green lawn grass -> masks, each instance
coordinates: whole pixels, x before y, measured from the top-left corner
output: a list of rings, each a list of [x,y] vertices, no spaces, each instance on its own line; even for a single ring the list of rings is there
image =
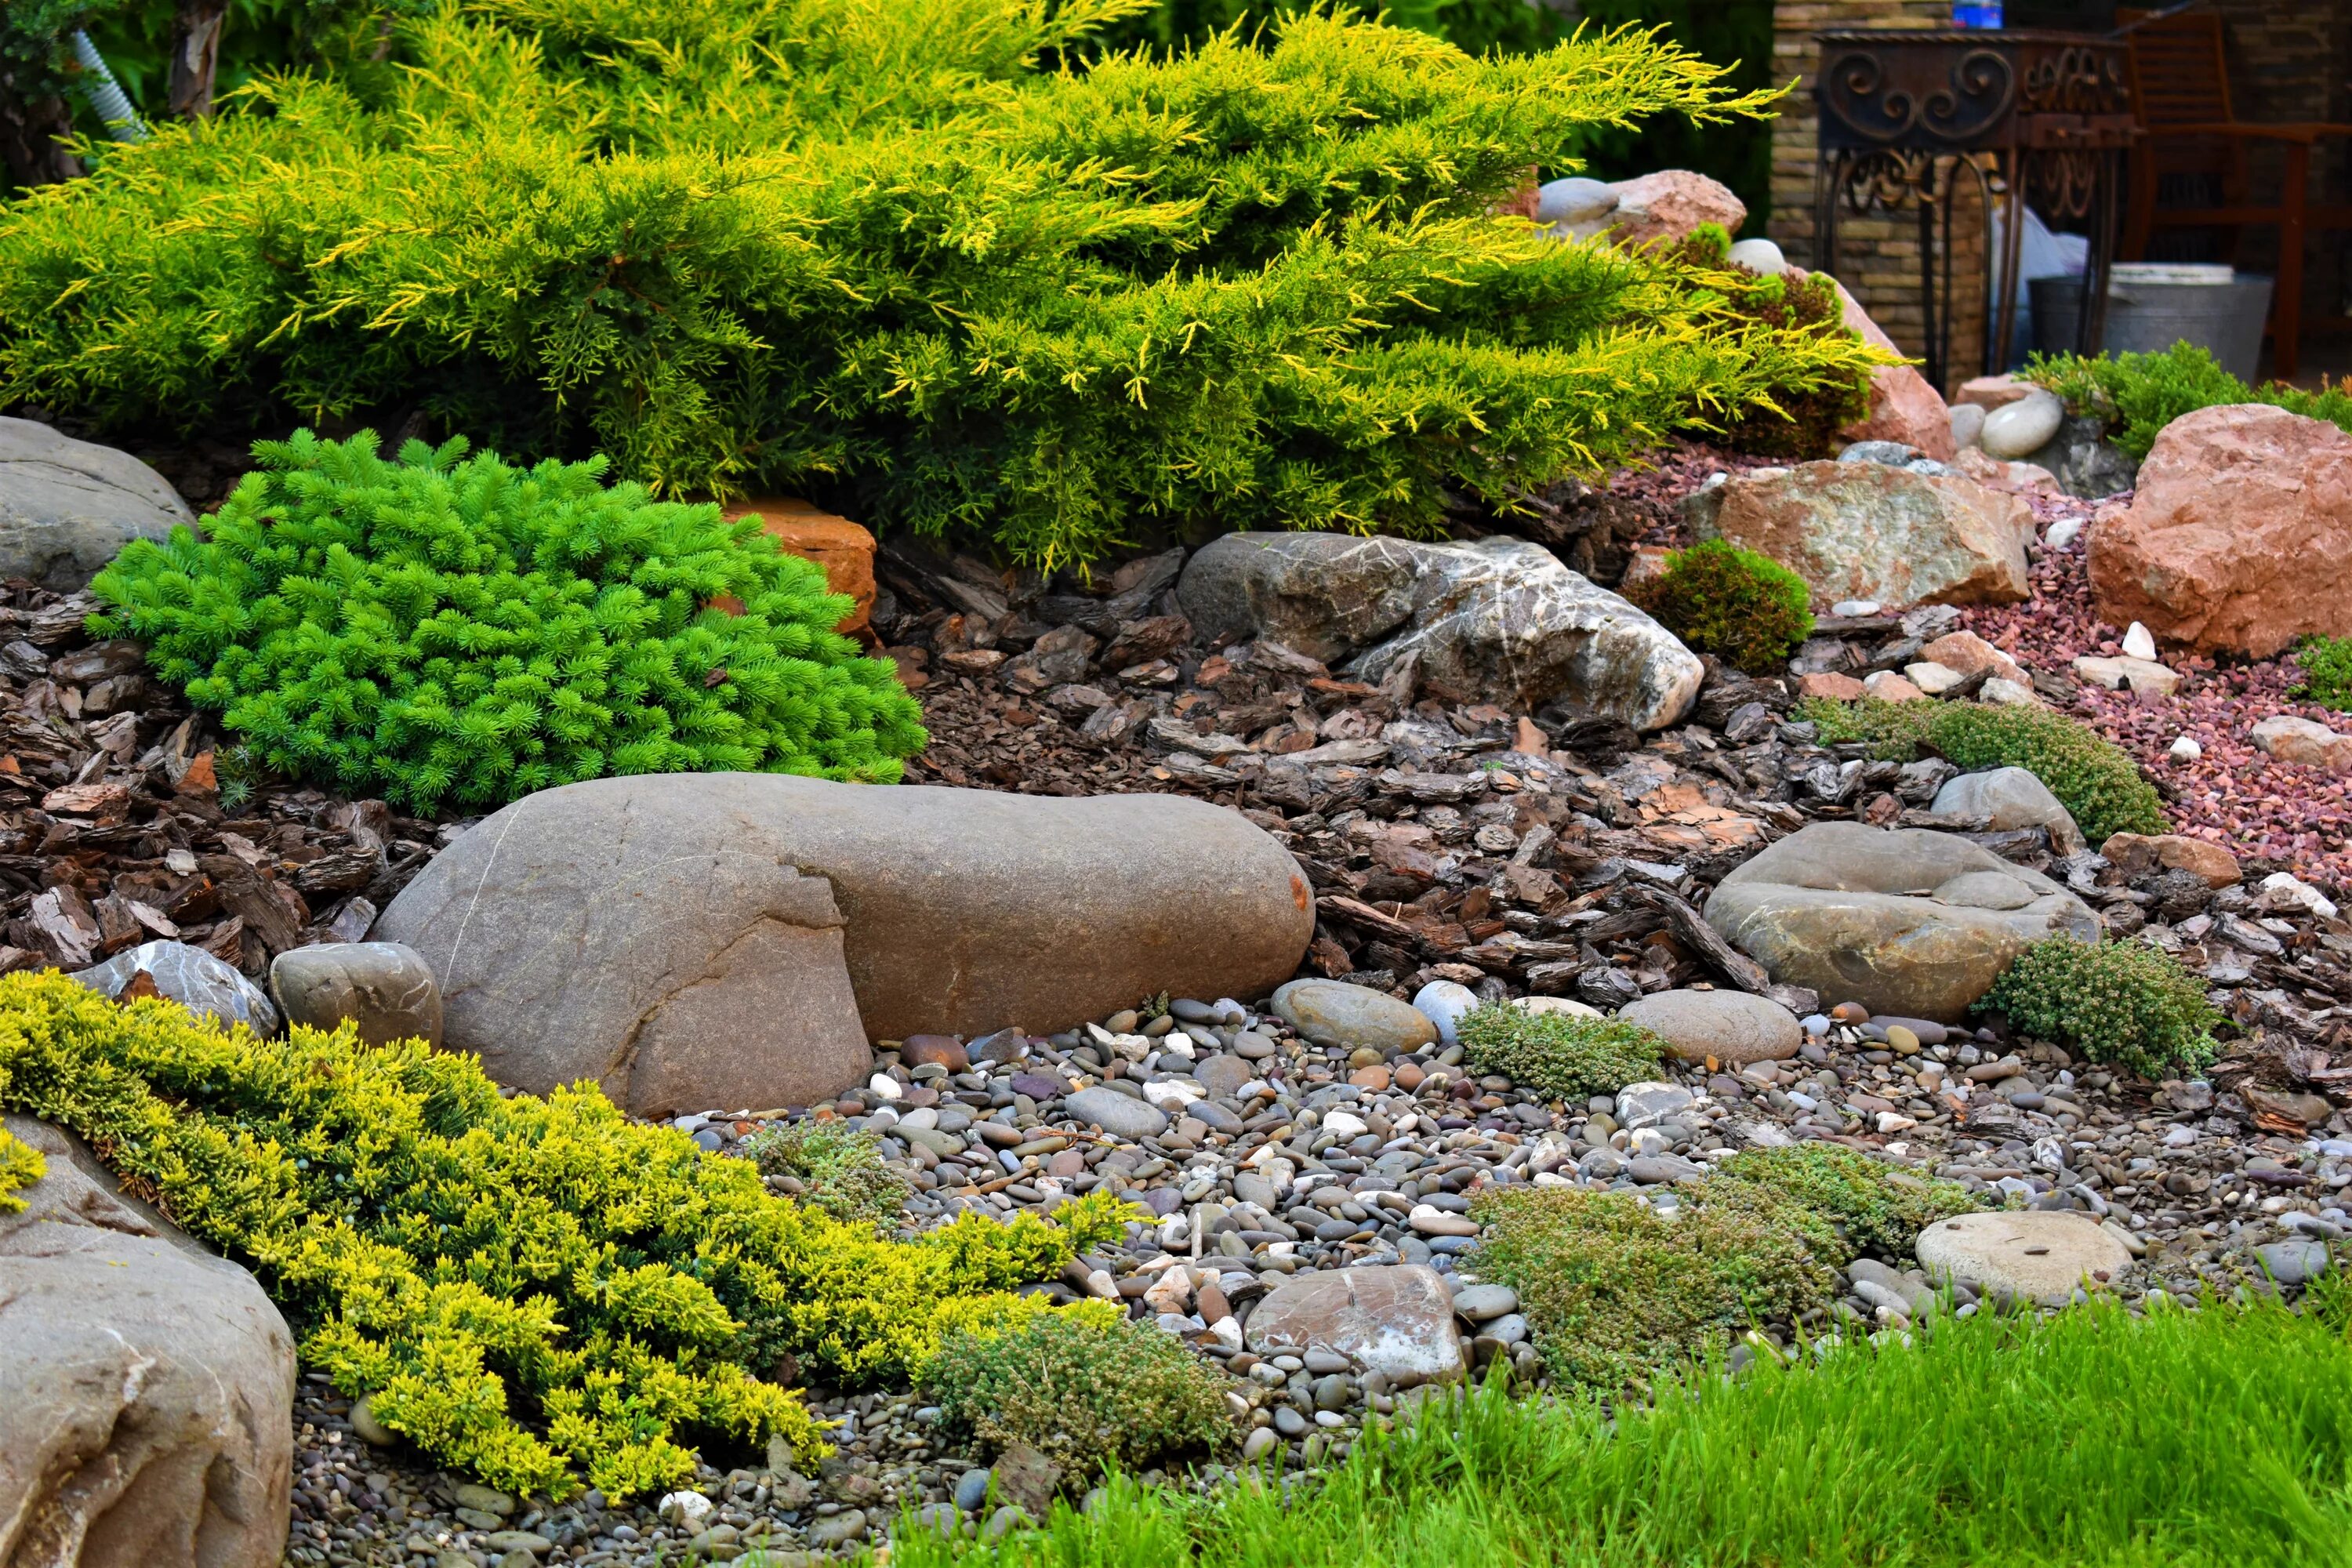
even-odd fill
[[[1762,1364],[1737,1383],[1708,1376],[1612,1426],[1599,1409],[1509,1399],[1492,1387],[1359,1447],[1319,1489],[1246,1483],[1207,1501],[1116,1480],[1090,1515],[1057,1509],[1045,1528],[957,1544],[900,1521],[894,1568],[1429,1568],[1498,1564],[1702,1565],[2042,1568],[2340,1563],[2352,1560],[2352,1339],[2340,1294],[2328,1311],[2296,1313],[2274,1305],[2162,1310],[2138,1321],[2118,1307],[2081,1308],[2047,1321],[1979,1316],[1880,1352],[1857,1344],[1795,1371]]]

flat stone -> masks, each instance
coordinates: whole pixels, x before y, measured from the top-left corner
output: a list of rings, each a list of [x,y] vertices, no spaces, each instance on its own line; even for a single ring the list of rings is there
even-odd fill
[[[1905,674],[1917,689],[1931,697],[1939,696],[1961,684],[1966,678],[1958,671],[1938,662],[1922,661],[1905,666]]]
[[[1160,1135],[1169,1126],[1168,1113],[1144,1101],[1102,1088],[1088,1088],[1066,1096],[1062,1103],[1067,1114],[1078,1122],[1100,1127],[1105,1132],[1130,1140]]]
[[[0,578],[24,578],[61,593],[78,591],[134,539],[163,542],[173,526],[194,523],[194,513],[159,473],[125,452],[64,436],[48,426],[20,418],[0,418]]]
[[[180,1003],[193,1013],[209,1014],[226,1025],[244,1024],[264,1037],[275,1035],[280,1026],[277,1009],[260,989],[234,967],[199,948],[173,941],[152,941],[122,952],[97,965],[73,973],[68,977],[109,997],[120,998],[128,987],[136,994],[155,994]]]
[[[1789,1059],[1799,1054],[1803,1033],[1796,1017],[1776,1003],[1740,991],[1670,990],[1647,995],[1623,1008],[1618,1017],[1659,1034],[1683,1061],[1699,1062],[1710,1058],[1733,1068],[1759,1061]]]
[[[1234,1098],[1244,1086],[1259,1076],[1258,1068],[1252,1062],[1236,1055],[1218,1053],[1199,1061],[1193,1068],[1193,1076],[1211,1096],[1227,1099]]]
[[[2128,688],[2136,691],[2148,691],[2161,697],[2169,697],[2177,691],[2181,679],[2179,673],[2161,664],[2134,657],[2077,656],[2071,664],[2076,677],[2114,691]]]
[[[372,1045],[418,1037],[437,1047],[442,1043],[443,1012],[438,987],[422,955],[397,942],[320,943],[279,953],[272,963],[268,976],[272,994],[289,1024],[331,1031],[346,1019],[355,1023],[360,1039]]]
[[[2249,737],[2259,749],[2278,761],[2338,771],[2352,769],[2352,736],[2343,735],[2318,722],[2293,715],[2274,715],[2253,725]]]
[[[1628,1175],[1639,1185],[1656,1185],[1687,1184],[1703,1180],[1706,1173],[1705,1168],[1690,1161],[1674,1155],[1637,1156],[1628,1163]]]
[[[1519,1304],[1517,1291],[1507,1286],[1496,1284],[1477,1284],[1465,1287],[1454,1294],[1453,1307],[1458,1315],[1474,1323],[1482,1323],[1517,1311]]]
[[[1727,941],[1763,964],[1775,981],[1853,1000],[1874,1014],[1889,1013],[1956,1024],[2023,949],[2058,931],[2096,942],[2103,927],[2090,909],[2059,884],[1954,835],[1921,829],[1882,830],[1856,823],[1814,823],[1779,841],[1725,877],[1706,906],[1706,919]]]
[[[1865,694],[1883,701],[1893,702],[1925,700],[1928,694],[1904,677],[1892,671],[1878,671],[1866,678],[1863,683]]]
[[[2005,460],[2029,458],[2055,437],[2066,416],[2063,402],[2045,389],[2035,387],[2024,396],[1989,411],[1978,442],[1989,456]]]
[[[2048,828],[2054,847],[2061,856],[2079,853],[2086,845],[2072,816],[2035,774],[2021,767],[2007,767],[1959,774],[1940,786],[1930,808],[1937,814],[1988,820],[1994,830],[2004,831],[2034,826]]]
[[[1454,981],[1439,980],[1427,984],[1415,994],[1412,1005],[1436,1026],[1441,1042],[1449,1047],[1456,1043],[1456,1027],[1460,1020],[1480,1005],[1478,996],[1466,986]]]
[[[2255,1248],[2256,1258],[2268,1276],[2281,1286],[2301,1286],[2328,1271],[2330,1265],[2329,1249],[2324,1241],[2305,1239],[2267,1243]]]
[[[1424,1014],[1407,1004],[1366,987],[1332,980],[1310,979],[1287,982],[1273,993],[1272,1011],[1308,1041],[1325,1047],[1366,1047],[1410,1051],[1437,1041],[1438,1026]]]
[[[17,1192],[26,1207],[0,1216],[0,1555],[26,1568],[276,1568],[287,1543],[293,1471],[294,1342],[282,1317],[250,1273],[205,1249],[121,1188],[80,1141],[47,1123],[6,1114],[0,1125],[44,1156],[47,1173]]]
[[[1460,1379],[1465,1370],[1454,1321],[1453,1305],[1441,1275],[1423,1265],[1388,1265],[1321,1271],[1287,1278],[1262,1300],[1246,1323],[1248,1348],[1264,1356],[1298,1352],[1315,1345],[1345,1356],[1366,1372],[1381,1372],[1394,1388]]]
[[[875,787],[757,772],[613,777],[538,792],[462,834],[392,902],[373,933],[422,952],[442,984],[449,1047],[478,1052],[498,1079],[538,1093],[583,1078],[598,1080],[619,1105],[647,1115],[719,1105],[809,1105],[856,1084],[871,1070],[867,1038],[1072,1028],[1160,993],[1259,995],[1293,973],[1313,931],[1313,895],[1289,852],[1234,811],[1170,795],[1065,799],[926,786]]]
[[[2236,858],[2223,847],[2200,839],[2177,835],[2147,836],[2117,832],[2100,847],[2100,853],[2131,879],[2169,869],[2189,870],[2215,889],[2235,885],[2241,880],[2242,869]]]
[[[1615,1097],[1615,1114],[1618,1124],[1631,1131],[1656,1125],[1696,1102],[1691,1090],[1678,1084],[1661,1082],[1643,1082],[1623,1086]]]
[[[2072,1211],[2028,1211],[1966,1214],[1937,1222],[1919,1234],[1915,1253],[1932,1278],[1956,1279],[1979,1289],[2002,1290],[2048,1305],[2063,1304],[2077,1288],[2096,1289],[2120,1276],[2132,1261],[2131,1253],[2092,1216]]]

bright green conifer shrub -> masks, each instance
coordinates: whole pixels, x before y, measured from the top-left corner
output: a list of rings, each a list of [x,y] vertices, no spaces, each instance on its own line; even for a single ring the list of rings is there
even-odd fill
[[[4,1130],[0,1130],[0,1215],[20,1212],[26,1207],[26,1200],[16,1194],[18,1191],[41,1179],[46,1173],[46,1161],[41,1153]]]
[[[184,525],[164,544],[135,540],[91,584],[110,610],[91,622],[98,634],[142,639],[158,673],[221,719],[268,767],[428,813],[448,801],[474,809],[606,773],[762,770],[889,783],[925,742],[918,708],[887,661],[866,658],[833,629],[851,608],[811,563],[782,553],[755,521],[728,524],[716,506],[652,502],[637,484],[604,485],[602,461],[515,468],[456,439],[436,451],[413,441],[387,461],[368,432],[339,443],[299,432],[290,442],[257,444],[259,464],[199,535]],[[728,595],[744,609],[708,606]]]
[[[1012,1289],[1055,1275],[1077,1251],[1121,1235],[1125,1206],[1103,1195],[1076,1199],[1049,1223],[1025,1215],[1004,1226],[971,1215],[909,1244],[768,1195],[751,1163],[703,1154],[683,1132],[630,1122],[591,1086],[504,1100],[475,1058],[408,1041],[371,1048],[351,1026],[265,1041],[157,998],[120,1005],[53,973],[0,977],[0,1107],[52,1121],[82,1136],[130,1189],[255,1271],[297,1330],[301,1355],[432,1458],[502,1488],[562,1495],[586,1481],[616,1497],[660,1489],[692,1478],[696,1442],[783,1436],[808,1459],[824,1452],[820,1431],[796,1393],[764,1377],[780,1351],[826,1381],[851,1384],[913,1374],[952,1331],[1006,1325],[1051,1308]]]
[[[1555,1013],[1533,1013],[1507,1002],[1494,1002],[1474,1008],[1456,1026],[1467,1063],[1475,1072],[1503,1074],[1553,1099],[1580,1100],[1596,1094],[1613,1094],[1627,1083],[1654,1079],[1661,1069],[1665,1043],[1653,1032],[1627,1021]]]
[[[1666,254],[1638,258],[1554,241],[1490,209],[1584,131],[1675,112],[1711,121],[1764,112],[1769,95],[1723,91],[1721,68],[1633,31],[1483,62],[1427,34],[1320,14],[1285,18],[1263,47],[1223,37],[1174,59],[1113,56],[1081,72],[1034,68],[1134,8],[1127,0],[473,0],[400,25],[392,75],[340,70],[267,80],[207,121],[91,150],[93,174],[0,208],[0,399],[37,401],[111,425],[199,418],[257,426],[415,416],[513,454],[610,453],[619,473],[676,494],[788,488],[881,525],[982,531],[1019,561],[1046,569],[1096,556],[1148,524],[1437,531],[1450,487],[1494,498],[1832,386],[1850,390],[1881,355],[1847,331],[1772,324],[1734,306],[1742,280]]]
[[[1106,1302],[1034,1318],[999,1331],[966,1331],[949,1336],[922,1375],[950,1421],[975,1436],[991,1453],[1025,1442],[1073,1474],[1089,1476],[1112,1466],[1136,1472],[1175,1457],[1210,1452],[1233,1433],[1223,1399],[1228,1382],[1181,1341],[1150,1324],[1130,1321]]]
[[[2213,405],[2254,403],[2272,405],[2301,416],[2328,421],[2352,432],[2352,391],[2340,384],[2308,390],[2273,381],[2253,388],[2221,366],[2209,349],[2182,341],[2161,352],[2105,353],[2087,359],[2072,355],[2033,356],[2024,375],[2056,393],[2074,414],[2094,416],[2106,422],[2113,443],[2135,458],[2145,458],[2164,426],[2186,414]]]
[[[2128,941],[2088,944],[2060,934],[2036,943],[2018,957],[1976,1005],[1979,1011],[2000,1011],[2022,1031],[2098,1062],[2119,1064],[2153,1080],[2192,1074],[2210,1063],[2219,1051],[2212,1031],[2222,1020],[2206,996],[2204,983],[2174,957],[2147,942]]]
[[[1813,630],[1810,590],[1802,579],[1768,556],[1715,539],[1674,552],[1663,573],[1629,588],[1627,595],[1696,651],[1716,655],[1738,670],[1769,674],[1781,666]]]
[[[2090,843],[2096,845],[2116,831],[2156,835],[2168,831],[2160,798],[2126,753],[2077,721],[2041,707],[1968,702],[1887,702],[1867,698],[1854,704],[1811,699],[1800,705],[1799,717],[1817,724],[1822,743],[1865,742],[1885,760],[1911,761],[1925,748],[1968,772],[2017,765],[2034,774],[2067,809]]]

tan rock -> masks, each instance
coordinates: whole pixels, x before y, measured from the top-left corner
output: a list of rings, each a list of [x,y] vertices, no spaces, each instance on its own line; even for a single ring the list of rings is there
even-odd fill
[[[1965,678],[1985,670],[1997,677],[2022,682],[2029,678],[2010,656],[1973,632],[1964,630],[1949,633],[1925,645],[1920,651],[1921,659],[1945,666]]]
[[[1891,671],[1879,671],[1866,678],[1863,683],[1866,694],[1880,700],[1893,702],[1926,700],[1928,694],[1903,676]]]
[[[1837,672],[1815,672],[1800,677],[1796,682],[1800,697],[1845,701],[1860,700],[1867,694],[1864,682],[1851,676]]]
[[[1748,214],[1743,203],[1725,185],[1703,174],[1685,170],[1664,170],[1610,184],[1619,198],[1612,218],[1612,241],[1622,247],[1638,247],[1663,240],[1670,243],[1682,240],[1704,224],[1717,224],[1735,237]]]
[[[1995,677],[1987,680],[1979,689],[1979,700],[1983,702],[2000,705],[2041,707],[2044,705],[2029,681]]]
[[[1914,447],[1933,459],[1950,462],[1958,456],[1948,406],[1940,395],[1914,365],[1904,364],[1878,366],[1873,373],[1871,412],[1864,420],[1843,427],[1839,433],[1847,441],[1894,440]],[[1895,355],[1903,353],[1840,283],[1837,287],[1844,324],[1877,347]]]
[[[847,636],[861,637],[866,632],[877,589],[874,569],[876,541],[870,531],[853,521],[821,510],[803,500],[769,497],[752,499],[729,504],[724,511],[729,520],[758,516],[765,531],[787,552],[810,561],[824,569],[830,591],[852,597],[855,609],[835,629]]]
[[[2306,636],[2352,634],[2352,593],[2347,593],[2341,565],[2352,557],[2352,437],[2331,424],[2265,405],[2232,405],[2200,409],[2165,426],[2140,468],[2129,510],[2091,530],[2087,564],[2100,616],[2117,626],[2141,621],[2164,643],[2269,658]]]
[[[1906,664],[1904,673],[1917,689],[1931,697],[1938,696],[1959,685],[1965,678],[1957,670],[1941,663],[1929,660]]]
[[[1810,462],[1774,477],[1737,477],[1723,486],[1711,520],[1700,515],[1699,531],[1760,552],[1798,573],[1821,605],[1862,599],[1885,605],[2018,602],[2029,595],[2025,542],[2032,536],[2032,514],[2021,499],[1994,493],[1958,476],[1928,476],[1874,463]]]
[[[2078,677],[2114,691],[2127,687],[2136,691],[2150,691],[2168,698],[2177,690],[2181,678],[2177,672],[2156,661],[2127,657],[2081,656],[2073,660],[2072,668]]]
[[[2199,839],[2177,835],[2148,836],[2117,832],[2101,846],[2099,852],[2129,878],[2137,878],[2160,868],[2189,870],[2203,879],[2210,887],[2221,888],[2237,884],[2242,872],[2237,860],[2225,847]]]
[[[1992,457],[1976,446],[1962,449],[1952,462],[1963,474],[1990,489],[2021,494],[2038,492],[2062,493],[2058,479],[2045,468],[2022,460],[2004,460]]]
[[[1259,1304],[1247,1321],[1248,1347],[1265,1356],[1321,1347],[1352,1358],[1366,1371],[1381,1371],[1395,1387],[1458,1380],[1465,1373],[1451,1298],[1440,1275],[1424,1265],[1354,1267],[1298,1275],[1279,1284]]]
[[[1953,400],[1957,404],[1973,405],[1990,411],[2024,399],[2036,390],[2034,384],[2009,374],[1978,376],[1963,384]]]
[[[1966,1214],[1937,1222],[1919,1234],[1915,1253],[1932,1279],[1959,1280],[1981,1290],[1999,1290],[2049,1305],[2064,1304],[2078,1288],[2095,1290],[2114,1282],[2134,1261],[2128,1249],[2090,1215],[2061,1210]]]
[[[121,1187],[79,1141],[47,1123],[8,1115],[0,1125],[45,1156],[47,1173],[20,1193],[27,1206],[0,1218],[0,1563],[21,1568],[275,1568],[286,1545],[293,1466],[292,1408],[296,1368],[292,1338],[279,1312],[247,1269],[210,1253]]]
[[[2258,748],[2278,761],[2338,771],[2352,771],[2352,736],[2344,736],[2317,722],[2294,716],[2280,715],[2263,720],[2252,729],[2250,738]]]
[[[1736,1068],[1760,1061],[1787,1059],[1799,1055],[1804,1035],[1794,1014],[1769,999],[1737,991],[1668,990],[1644,996],[1622,1008],[1618,1016],[1662,1037],[1680,1060],[1698,1063],[1711,1058]]]

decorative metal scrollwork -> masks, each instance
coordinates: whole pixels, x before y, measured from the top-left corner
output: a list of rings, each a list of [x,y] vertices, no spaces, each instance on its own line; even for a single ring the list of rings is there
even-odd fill
[[[2027,113],[2112,114],[2128,110],[2128,92],[2120,58],[2112,47],[2067,47],[2032,58],[2026,67],[2021,108]]]
[[[1874,49],[1851,47],[1826,63],[1818,79],[1818,92],[1825,124],[1832,121],[1862,142],[1874,145],[1915,144],[1922,138],[1957,146],[1975,142],[2002,122],[2017,105],[2016,68],[2005,55],[1989,48],[1972,49],[1948,62],[1914,51],[1891,54]],[[1942,81],[1920,75],[1922,64],[1947,69]]]

